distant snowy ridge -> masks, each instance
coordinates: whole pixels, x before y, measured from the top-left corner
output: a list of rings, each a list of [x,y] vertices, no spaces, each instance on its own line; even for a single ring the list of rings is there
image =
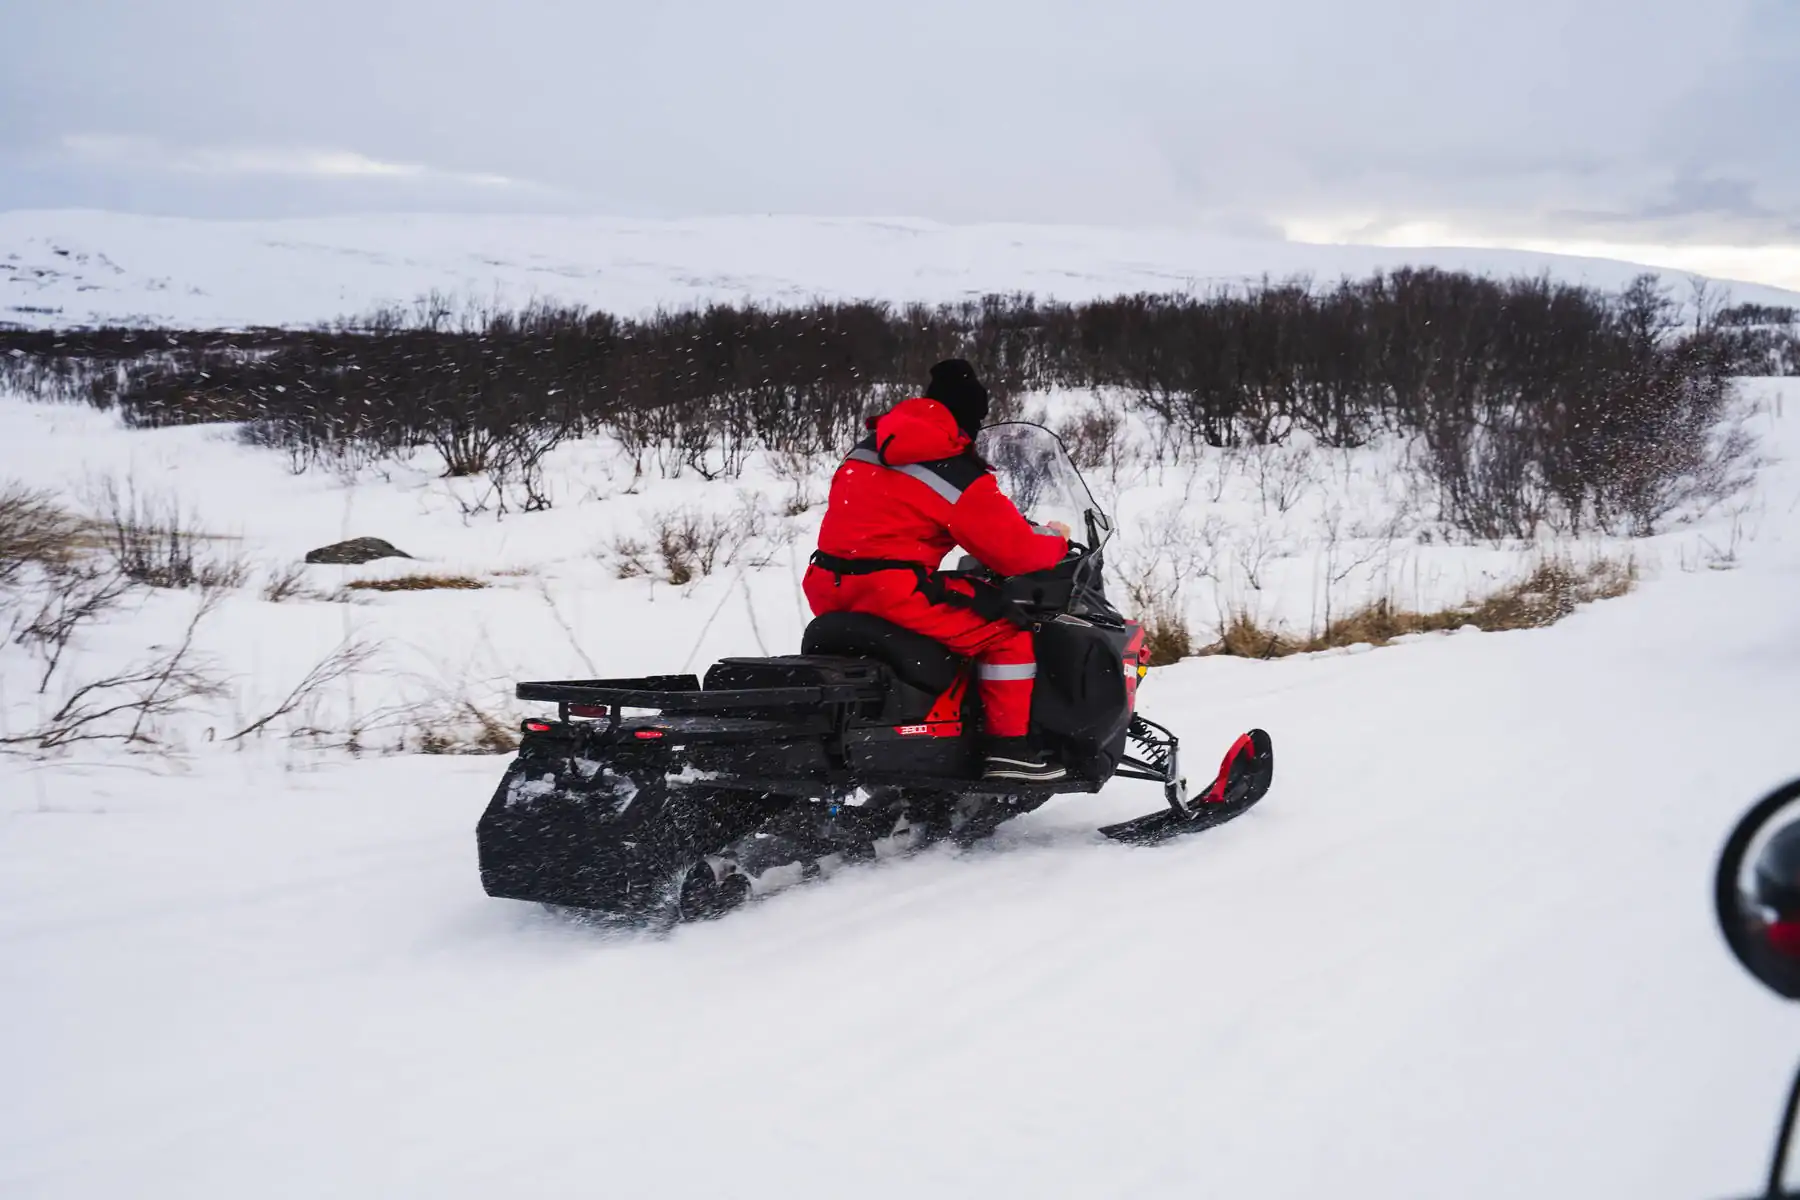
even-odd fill
[[[119,323],[181,327],[304,326],[440,294],[488,305],[517,306],[537,299],[573,303],[625,314],[718,301],[806,302],[816,298],[938,302],[1018,290],[1071,301],[1124,292],[1200,290],[1262,277],[1309,275],[1322,282],[1405,266],[1433,266],[1501,276],[1542,274],[1610,289],[1651,268],[1622,262],[1519,251],[1310,245],[1182,231],[993,224],[957,226],[924,221],[757,216],[670,221],[537,215],[399,215],[243,221],[150,217],[92,211],[0,212],[0,325],[53,328]],[[1733,301],[1800,306],[1800,294],[1760,285],[1731,283]],[[1656,271],[1685,292],[1686,274]]]

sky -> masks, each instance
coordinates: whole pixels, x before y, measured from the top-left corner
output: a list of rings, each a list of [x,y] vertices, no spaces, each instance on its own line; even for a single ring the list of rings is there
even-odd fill
[[[507,0],[0,0],[0,209],[84,207],[213,218],[375,211],[565,211],[660,217],[760,213],[1201,228],[1310,241],[1490,245],[1590,252],[1800,287],[1800,0],[1360,0],[926,0],[876,6],[849,0]]]

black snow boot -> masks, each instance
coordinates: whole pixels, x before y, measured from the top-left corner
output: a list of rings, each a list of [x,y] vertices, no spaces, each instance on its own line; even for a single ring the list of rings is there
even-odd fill
[[[983,778],[1032,782],[1052,782],[1066,777],[1068,770],[1026,737],[989,738],[984,759]]]

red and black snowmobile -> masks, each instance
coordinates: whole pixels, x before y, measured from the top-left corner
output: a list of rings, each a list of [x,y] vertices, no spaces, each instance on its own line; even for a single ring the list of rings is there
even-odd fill
[[[1040,426],[1010,422],[985,428],[978,444],[1008,495],[1037,521],[1061,520],[1078,532],[1065,559],[1049,570],[1002,580],[987,576],[1016,620],[1034,631],[1038,669],[1032,709],[1033,731],[1069,769],[1066,779],[1036,784],[981,779],[981,719],[970,664],[934,641],[867,614],[833,612],[807,626],[799,655],[721,660],[700,677],[684,675],[519,684],[518,698],[557,705],[557,717],[525,721],[521,747],[477,826],[481,878],[488,894],[638,918],[671,911],[687,918],[724,912],[774,882],[815,873],[824,860],[854,861],[944,838],[970,841],[1063,792],[1095,792],[1116,777],[1161,783],[1165,809],[1100,831],[1121,842],[1146,843],[1215,826],[1244,812],[1266,793],[1273,775],[1269,735],[1255,729],[1236,739],[1209,788],[1190,796],[1173,733],[1134,712],[1138,684],[1148,666],[1143,629],[1114,609],[1104,593],[1102,553],[1112,529],[1055,436]]]

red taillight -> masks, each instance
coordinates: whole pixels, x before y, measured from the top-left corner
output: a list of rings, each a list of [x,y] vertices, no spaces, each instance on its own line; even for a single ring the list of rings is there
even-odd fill
[[[602,705],[569,704],[568,709],[569,715],[586,718],[604,718],[609,716],[609,707]]]
[[[553,728],[552,723],[541,720],[526,720],[523,724],[524,731],[528,733],[549,733]]]
[[[634,732],[634,736],[638,739],[643,740],[654,740],[663,738],[665,735],[664,731],[656,729],[641,729]]]

